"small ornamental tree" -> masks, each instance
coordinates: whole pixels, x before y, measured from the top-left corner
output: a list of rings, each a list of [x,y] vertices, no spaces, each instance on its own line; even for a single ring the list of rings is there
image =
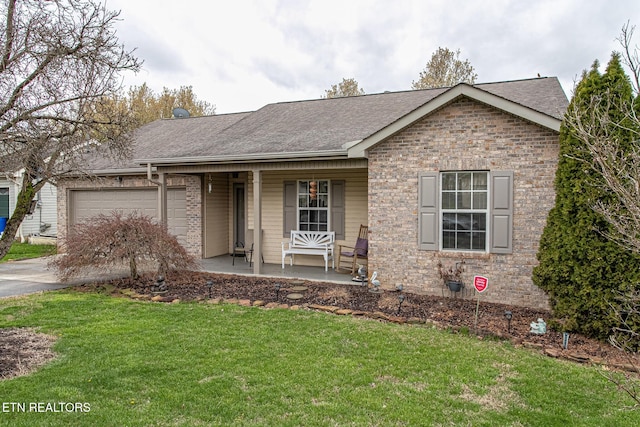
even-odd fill
[[[612,329],[620,326],[620,319],[613,307],[618,296],[634,290],[640,281],[640,257],[607,237],[613,232],[613,227],[600,212],[595,211],[594,206],[615,204],[618,196],[608,187],[601,173],[594,169],[594,158],[584,139],[579,136],[577,122],[564,120],[560,133],[560,153],[555,183],[556,201],[554,208],[549,213],[537,256],[540,263],[533,271],[533,282],[548,294],[555,317],[561,320],[565,330],[578,332],[605,340],[611,333]],[[597,61],[590,71],[585,73],[576,88],[566,116],[588,121],[594,107],[593,99],[604,96],[621,100],[625,103],[631,104],[633,100],[632,86],[621,65],[619,55],[614,54],[604,74],[599,73]],[[609,120],[601,122],[602,126],[609,126],[608,133],[619,142],[617,156],[627,156],[637,142],[629,127],[625,125],[626,115],[615,106],[619,104],[614,102],[597,113]]]
[[[176,237],[168,233],[166,226],[156,223],[149,217],[134,212],[126,215],[114,210],[110,215],[101,214],[88,221],[75,225],[70,231],[69,235],[64,241],[65,254],[60,256],[51,263],[62,280],[81,275],[88,270],[108,272],[116,266],[128,266],[132,278],[137,279],[139,266],[144,262],[158,262],[158,274],[164,275],[171,269],[180,270],[197,268],[197,262],[179,243]]]

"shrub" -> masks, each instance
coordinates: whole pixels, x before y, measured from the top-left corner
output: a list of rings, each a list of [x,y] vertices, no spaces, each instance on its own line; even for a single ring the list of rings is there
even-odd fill
[[[164,275],[170,269],[187,269],[196,268],[198,264],[193,256],[189,255],[174,236],[169,233],[166,226],[156,223],[149,217],[134,212],[125,216],[121,212],[115,211],[108,215],[102,214],[74,226],[63,243],[65,254],[53,261],[52,265],[63,280],[81,275],[88,270],[109,272],[116,266],[128,266],[132,278],[138,278],[138,269],[142,262],[157,262],[158,274]]]
[[[592,160],[586,148],[585,142],[576,137],[574,129],[563,123],[560,134],[560,154],[555,183],[556,195],[556,204],[549,214],[537,256],[540,264],[533,269],[533,282],[547,293],[555,316],[561,320],[565,330],[578,332],[605,340],[619,323],[612,306],[617,294],[625,294],[634,289],[640,281],[640,258],[607,238],[612,228],[603,216],[594,210],[595,204],[612,200],[616,196],[606,189],[603,178],[591,168]],[[596,63],[590,72],[585,74],[577,86],[569,110],[587,111],[592,98],[610,92],[623,99],[632,99],[631,87],[615,54],[604,75],[600,74]],[[632,139],[624,127],[616,127],[610,131],[626,144],[621,149],[631,149]],[[614,123],[621,123],[620,112],[611,109],[606,112]]]

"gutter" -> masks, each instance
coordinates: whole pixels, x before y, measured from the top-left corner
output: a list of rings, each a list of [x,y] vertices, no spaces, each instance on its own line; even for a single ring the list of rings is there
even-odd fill
[[[344,149],[338,150],[329,150],[305,152],[260,153],[240,155],[235,154],[231,155],[172,158],[159,158],[135,159],[136,162],[142,165],[146,165],[151,164],[158,165],[198,164],[235,163],[264,162],[271,162],[277,160],[306,160],[339,158],[345,160],[348,156],[348,152]]]

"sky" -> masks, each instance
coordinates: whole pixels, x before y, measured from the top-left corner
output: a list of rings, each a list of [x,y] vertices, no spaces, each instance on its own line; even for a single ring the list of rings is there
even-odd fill
[[[121,42],[144,62],[141,72],[124,74],[124,86],[147,84],[155,92],[191,85],[198,99],[215,105],[217,114],[257,110],[268,103],[316,99],[344,78],[354,78],[367,94],[408,90],[439,46],[460,51],[460,58],[469,60],[478,76],[477,83],[525,79],[539,76],[558,77],[569,99],[575,80],[597,60],[605,67],[614,50],[621,50],[617,39],[624,23],[640,26],[640,0],[340,0],[106,0],[107,9],[122,11],[116,29]],[[640,45],[640,27],[633,41]]]

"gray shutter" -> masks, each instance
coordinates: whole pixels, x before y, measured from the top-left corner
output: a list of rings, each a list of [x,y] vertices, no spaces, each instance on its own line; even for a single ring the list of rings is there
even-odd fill
[[[297,230],[297,182],[293,181],[284,181],[283,208],[283,237],[290,237],[290,230]]]
[[[429,173],[423,173],[419,175],[418,190],[418,239],[419,249],[424,250],[438,250],[438,204],[439,196],[438,191],[439,185],[439,174],[434,171]]]
[[[490,231],[491,233],[490,248],[490,252],[505,254],[512,253],[513,211],[513,171],[496,171],[491,173]]]
[[[345,180],[331,180],[331,197],[330,201],[331,205],[331,211],[330,215],[332,228],[335,233],[335,240],[345,240]]]

